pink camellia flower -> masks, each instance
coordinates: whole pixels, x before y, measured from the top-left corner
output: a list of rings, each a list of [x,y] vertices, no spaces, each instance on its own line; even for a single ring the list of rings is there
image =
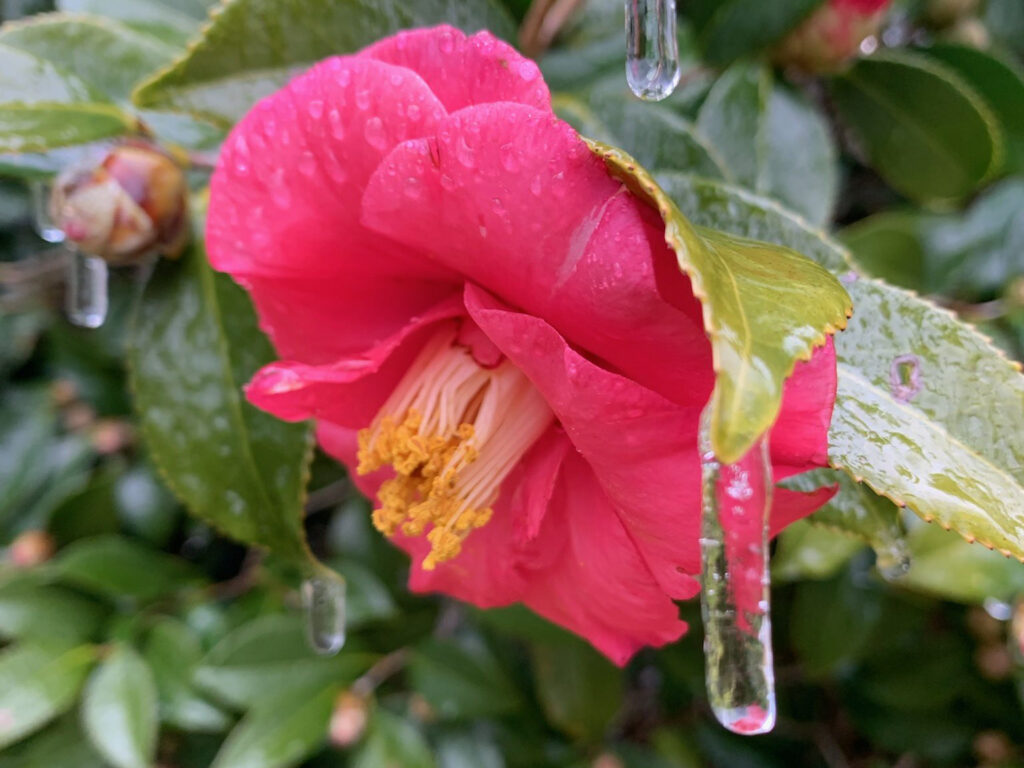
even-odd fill
[[[320,444],[349,467],[366,493],[377,500],[373,523],[414,558],[409,585],[416,591],[444,592],[485,608],[518,602],[583,636],[619,664],[642,646],[668,643],[686,631],[673,601],[699,592],[700,463],[697,451],[698,417],[713,388],[712,359],[698,304],[666,243],[658,213],[630,194],[570,127],[552,114],[549,93],[536,65],[484,31],[469,38],[451,27],[402,32],[351,56],[326,59],[256,106],[231,132],[212,182],[206,237],[211,262],[247,288],[281,359],[263,368],[246,389],[251,402],[285,420],[316,419]],[[798,366],[785,391],[783,411],[770,436],[776,480],[823,464],[836,383],[834,355],[830,344]],[[805,495],[779,489],[772,511],[776,529],[816,509],[831,491]]]
[[[891,0],[827,0],[794,30],[787,35],[775,51],[774,57],[777,63],[811,73],[831,72],[839,69],[857,55],[861,43],[870,36],[878,32]]]

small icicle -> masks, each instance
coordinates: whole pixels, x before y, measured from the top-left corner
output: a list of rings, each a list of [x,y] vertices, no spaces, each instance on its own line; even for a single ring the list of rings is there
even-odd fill
[[[761,439],[737,463],[721,465],[712,453],[710,434],[710,406],[702,414],[699,443],[702,466],[702,612],[705,634],[706,681],[709,701],[718,720],[731,731],[747,735],[766,733],[775,726],[776,709],[769,603],[768,526],[772,487],[767,437]]]
[[[36,180],[30,183],[32,210],[32,219],[33,227],[40,238],[49,243],[60,243],[65,241],[65,233],[54,222],[50,213],[50,185],[44,182]]]
[[[632,92],[641,99],[659,101],[668,97],[678,85],[681,73],[678,49],[676,9],[676,0],[625,0],[627,57],[626,64],[627,81]]]
[[[82,253],[76,248],[72,248],[67,269],[66,298],[66,313],[70,322],[78,326],[89,328],[98,328],[104,323],[108,308],[108,295],[107,291],[108,269],[107,264],[103,259]]]
[[[307,632],[309,641],[316,652],[325,655],[333,655],[343,647],[345,640],[346,597],[344,580],[339,577],[318,575],[307,579],[302,586],[302,595],[307,621]]]

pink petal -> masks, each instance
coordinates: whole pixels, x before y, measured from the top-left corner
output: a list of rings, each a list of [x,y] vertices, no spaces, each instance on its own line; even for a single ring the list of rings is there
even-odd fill
[[[827,464],[828,434],[837,387],[837,375],[834,345],[831,336],[825,346],[816,349],[810,361],[797,363],[793,374],[785,383],[780,414],[771,432],[771,452],[773,465],[786,467],[785,473],[776,475],[777,480]]]
[[[617,664],[625,664],[634,653],[645,646],[659,646],[675,641],[686,631],[687,625],[679,620],[677,607],[654,579],[635,543],[591,469],[580,455],[569,452],[541,534],[541,539],[560,539],[564,542],[552,568],[531,582],[523,602],[538,613],[582,636]]]
[[[298,362],[280,361],[269,364],[257,372],[246,388],[247,398],[256,406],[288,421],[298,421],[310,418],[323,418],[344,426],[359,428],[369,426],[379,410],[412,363],[425,342],[436,332],[438,323],[461,316],[464,312],[462,301],[454,298],[442,302],[426,312],[413,318],[391,336],[360,355],[339,359],[330,364],[314,365]]]
[[[368,179],[386,153],[406,139],[433,134],[446,111],[423,80],[412,71],[367,58],[348,57],[325,60],[291,82],[287,87],[260,102],[229,134],[212,181],[206,240],[212,266],[230,273],[250,290],[263,324],[283,356],[313,364],[365,349],[397,330],[408,318],[438,302],[458,281],[452,274],[359,225],[359,204]]]
[[[437,27],[400,32],[363,50],[361,55],[409,68],[420,75],[449,112],[473,105],[491,102],[517,102],[550,111],[550,95],[537,65],[485,30],[468,37],[458,29],[443,24]]]
[[[700,589],[693,575],[699,573],[700,466],[697,451],[697,429],[700,409],[682,407],[620,375],[605,370],[579,355],[545,320],[506,309],[480,289],[468,285],[465,303],[472,317],[488,336],[538,387],[575,446],[592,467],[661,588],[677,600],[692,597]]]
[[[699,307],[664,243],[663,228],[655,212],[632,197],[566,124],[546,113],[519,104],[491,104],[464,109],[440,122],[436,139],[413,140],[395,148],[371,180],[363,200],[364,224],[423,253],[530,314],[545,318],[574,344],[612,364],[630,378],[676,402],[695,405],[705,403],[712,387],[710,347],[705,337]],[[674,270],[677,289],[671,302],[662,297],[660,268]],[[409,180],[417,181],[415,200],[403,195]]]

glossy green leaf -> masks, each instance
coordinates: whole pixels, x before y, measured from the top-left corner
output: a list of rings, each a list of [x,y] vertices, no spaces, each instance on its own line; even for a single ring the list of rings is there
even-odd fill
[[[158,726],[157,711],[157,693],[152,674],[147,664],[129,645],[115,645],[108,655],[93,673],[84,691],[82,702],[82,720],[87,734],[92,744],[114,768],[147,768],[152,765],[156,751]]]
[[[543,709],[549,722],[575,739],[588,744],[599,743],[613,718],[623,704],[624,680],[622,671],[592,648],[579,640],[571,638],[561,642],[551,643],[537,642],[530,645],[534,683]]]
[[[164,44],[150,36],[141,34],[115,21],[101,17],[77,15],[45,14],[0,27],[0,44],[23,51],[75,75],[98,92],[120,99],[127,99],[137,82],[171,60],[177,52],[175,48]]]
[[[14,582],[0,585],[0,637],[9,640],[22,640],[33,639],[45,641],[57,639],[67,644],[81,643],[92,638],[107,614],[103,606],[88,598],[57,586],[30,584],[21,584]]]
[[[62,768],[66,765],[70,768],[110,768],[96,753],[85,737],[77,716],[68,714],[50,726],[0,753],[0,768]]]
[[[1024,172],[1024,69],[1016,62],[999,54],[964,45],[945,44],[933,46],[927,49],[927,54],[952,69],[982,96],[999,121],[1006,145],[1004,171],[1011,174]]]
[[[860,60],[852,68],[832,81],[831,94],[845,124],[857,138],[871,165],[893,188],[911,198],[923,202],[945,202],[959,200],[969,194],[1002,165],[1003,148],[996,118],[984,101],[965,81],[949,68],[922,56],[903,52],[888,52]]]
[[[828,125],[812,105],[783,86],[774,84],[771,72],[766,66],[740,62],[731,66],[715,83],[698,114],[697,127],[704,136],[710,137],[734,181],[752,190],[777,199],[808,218],[811,222],[820,224],[828,219],[837,194],[838,180],[836,152]],[[655,164],[654,168],[668,170],[669,166]]]
[[[151,670],[158,694],[161,721],[184,730],[202,732],[219,732],[225,730],[231,721],[228,715],[201,696],[193,687],[192,676],[202,657],[202,651],[198,638],[188,626],[175,619],[163,618],[150,630],[145,649],[145,659]]]
[[[798,360],[809,360],[814,348],[825,343],[828,335],[845,326],[850,306],[848,296],[834,276],[806,257],[788,249],[692,225],[650,175],[619,150],[593,145],[609,166],[610,171],[657,208],[666,224],[666,241],[676,252],[680,269],[689,276],[695,296],[702,302],[705,329],[711,341],[716,378],[711,404],[711,443],[721,461],[736,461],[772,425],[780,409],[783,384]]]
[[[82,144],[132,133],[138,127],[135,119],[111,105],[78,103],[72,104],[39,102],[30,104],[12,103],[0,104],[0,153],[29,153],[44,152],[53,148]]]
[[[328,725],[335,699],[340,689],[336,682],[325,680],[308,686],[283,692],[267,689],[262,699],[230,733],[211,768],[286,768],[297,765],[326,741]]]
[[[915,212],[884,211],[859,221],[840,232],[838,236],[853,254],[858,264],[873,276],[881,278],[896,285],[916,291],[927,292],[930,281],[928,275],[930,260],[926,256],[922,230],[923,223],[922,214]]]
[[[115,535],[105,535],[77,541],[62,550],[50,566],[53,573],[59,581],[111,598],[131,598],[141,601],[149,601],[202,582],[202,577],[187,561],[148,547],[128,538]]]
[[[727,178],[726,163],[712,142],[692,123],[665,106],[639,102],[625,86],[621,74],[617,75],[593,90],[587,103],[575,101],[570,97],[561,94],[553,100],[556,110],[586,136],[620,147],[633,155],[637,162],[647,168],[685,171],[711,178]]]
[[[310,455],[309,428],[303,424],[288,424],[256,409],[246,401],[241,388],[261,365],[274,358],[270,344],[259,330],[249,299],[227,276],[213,272],[197,243],[178,261],[162,260],[145,290],[140,303],[129,354],[130,374],[141,429],[154,461],[170,488],[195,514],[228,535],[247,543],[262,545],[291,560],[304,563],[309,557],[302,528],[306,473]]]
[[[382,709],[377,709],[372,715],[367,735],[353,757],[351,763],[352,768],[381,768],[394,766],[404,768],[435,768],[435,763],[430,748],[421,732],[410,722]]]
[[[807,519],[809,523],[857,538],[871,545],[876,554],[878,567],[894,575],[900,575],[905,568],[908,557],[906,533],[901,510],[888,499],[878,495],[862,484],[856,482],[848,474],[833,470],[816,470],[784,481],[782,485],[795,490],[810,491],[823,486],[838,485],[837,493],[827,503]]]
[[[432,25],[444,22],[472,31],[485,28],[507,39],[514,33],[507,12],[494,0],[417,0],[415,4],[391,0],[226,0],[199,40],[173,65],[141,85],[134,95],[139,106],[192,112],[230,123],[239,119],[257,100],[283,86],[295,73],[326,56],[353,52],[399,29]]]
[[[482,728],[474,731],[446,734],[438,740],[435,750],[438,768],[505,768],[506,761],[498,745],[486,736]]]
[[[902,585],[929,593],[943,599],[978,604],[989,598],[1011,601],[1024,590],[1024,563],[976,545],[972,545],[948,533],[936,525],[919,523],[912,528],[908,541],[911,558],[911,569],[901,580]]]
[[[75,74],[31,53],[6,44],[0,44],[0,98],[6,110],[8,102],[25,104],[106,101],[102,93],[91,87],[82,79]]]
[[[789,627],[793,646],[805,671],[812,677],[819,677],[833,673],[843,664],[854,662],[866,652],[869,639],[882,619],[882,593],[876,585],[863,578],[863,574],[853,573],[848,569],[835,578],[827,581],[806,581],[797,586]]]
[[[774,0],[770,4],[759,0],[692,0],[682,5],[683,12],[694,21],[698,31],[698,40],[708,61],[718,64],[726,63],[740,57],[760,50],[779,40],[821,4],[823,0]]]
[[[471,718],[500,714],[514,710],[519,702],[519,697],[511,682],[489,650],[481,643],[429,640],[416,645],[409,662],[409,670],[413,687],[422,695],[440,717],[448,719]]]
[[[268,691],[282,691],[321,682],[351,683],[372,664],[373,658],[365,654],[347,651],[333,657],[318,656],[310,647],[301,618],[296,616],[271,615],[262,617],[244,625],[227,635],[204,657],[195,673],[195,683],[213,697],[239,709],[246,709],[264,697]]]
[[[837,400],[830,432],[830,457],[832,464],[865,481],[875,492],[907,505],[925,519],[956,530],[967,538],[1024,558],[1024,535],[1017,521],[1024,519],[1024,381],[1019,367],[975,331],[948,312],[901,289],[857,275],[847,266],[842,274],[855,304],[854,319],[836,341],[839,375]],[[769,203],[759,204],[754,196],[734,195],[730,205],[724,204],[728,191],[712,183],[677,177],[671,190],[683,203],[686,214],[698,224],[714,224],[741,235],[752,234],[790,247],[816,234],[804,222]],[[844,249],[818,233],[823,247],[832,252],[821,260],[831,265],[849,261]],[[820,257],[817,249],[804,249],[807,256]],[[707,208],[693,203],[707,199]]]
[[[394,617],[398,612],[395,602],[382,580],[374,571],[347,558],[342,558],[330,564],[346,581],[346,627],[350,630],[372,622],[385,620]]]
[[[852,557],[865,548],[864,542],[857,537],[834,529],[817,526],[806,520],[800,520],[788,526],[779,534],[771,562],[772,578],[777,581],[794,581],[812,579],[826,579],[835,575]]]
[[[0,750],[36,730],[72,706],[96,656],[93,646],[79,646],[71,648],[59,644],[45,645],[25,643],[0,651]]]
[[[89,14],[110,17],[168,44],[183,47],[198,31],[201,19],[193,13],[189,13],[174,7],[174,3],[160,0],[56,0],[58,10],[78,14]]]

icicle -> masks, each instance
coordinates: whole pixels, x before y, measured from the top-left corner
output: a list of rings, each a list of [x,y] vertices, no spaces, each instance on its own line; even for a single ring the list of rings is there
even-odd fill
[[[876,568],[880,574],[886,581],[897,582],[909,572],[912,562],[905,540],[900,539],[884,542],[878,542],[873,545],[876,555]]]
[[[627,57],[626,64],[627,83],[635,95],[646,100],[659,101],[669,96],[679,83],[681,71],[678,50],[676,10],[676,0],[625,0]]]
[[[749,735],[765,733],[774,728],[776,713],[769,605],[768,526],[772,487],[767,438],[761,438],[747,454],[734,464],[720,465],[710,447],[710,407],[702,414],[699,444],[702,463],[702,612],[705,634],[706,679],[709,701],[717,718],[730,731]]]
[[[105,322],[108,306],[108,295],[107,290],[108,270],[106,262],[100,258],[87,255],[73,247],[70,256],[66,288],[66,311],[68,318],[73,324],[87,328],[98,328]]]
[[[50,243],[62,243],[65,239],[65,233],[54,222],[51,216],[49,207],[50,203],[50,187],[47,183],[40,181],[32,181],[30,185],[32,204],[32,221],[34,229],[41,239]]]
[[[345,581],[339,577],[327,576],[316,576],[308,579],[302,584],[302,596],[307,618],[307,632],[310,643],[317,652],[326,655],[336,654],[345,643],[345,624],[346,610]]]

